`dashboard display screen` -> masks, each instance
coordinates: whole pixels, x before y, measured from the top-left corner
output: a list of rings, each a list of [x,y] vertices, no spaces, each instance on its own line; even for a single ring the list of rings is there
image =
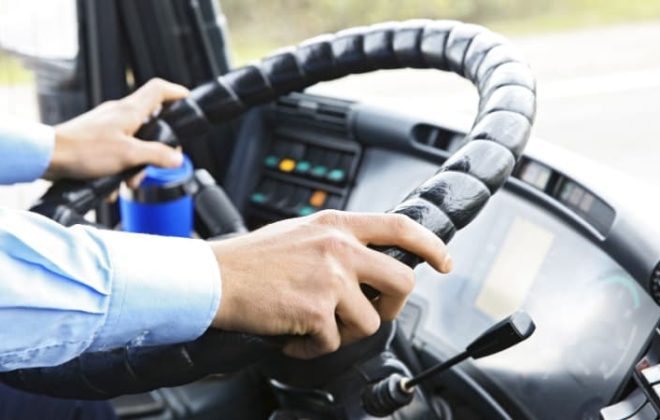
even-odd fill
[[[499,254],[490,268],[475,302],[475,307],[495,319],[501,319],[516,311],[521,306],[541,268],[542,263],[546,259],[554,238],[553,234],[549,231],[524,219],[517,217],[513,221],[509,230],[504,238]]]
[[[573,419],[598,418],[599,409],[608,404],[626,378],[658,321],[660,310],[623,269],[598,247],[554,216],[506,191],[501,191],[473,223],[459,233],[448,246],[454,261],[454,271],[448,275],[440,275],[424,264],[417,268],[417,284],[412,301],[420,303],[425,313],[415,334],[431,345],[439,343],[458,352],[496,321],[519,309],[527,311],[536,323],[536,331],[527,341],[500,353],[471,363],[489,377],[494,384],[513,397],[515,403],[532,418]]]

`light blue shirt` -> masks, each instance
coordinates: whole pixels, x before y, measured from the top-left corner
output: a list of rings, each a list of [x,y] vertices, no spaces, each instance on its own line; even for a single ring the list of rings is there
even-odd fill
[[[143,346],[164,344],[194,340],[208,328],[218,308],[221,292],[220,274],[217,262],[208,244],[200,240],[160,237],[99,230],[80,226],[65,228],[46,218],[32,213],[0,207],[0,372],[29,367],[58,365],[86,351],[114,348],[126,345]],[[54,132],[50,127],[34,124],[20,126],[3,121],[0,130],[0,184],[32,181],[42,175],[48,166],[54,145]]]

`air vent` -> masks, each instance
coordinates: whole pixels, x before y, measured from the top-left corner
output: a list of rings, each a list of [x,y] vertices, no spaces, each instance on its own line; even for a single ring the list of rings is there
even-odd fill
[[[342,106],[326,103],[320,103],[317,109],[317,113],[321,116],[332,119],[344,122],[347,118],[349,111],[348,106]]]
[[[463,136],[451,130],[428,124],[416,124],[412,130],[412,138],[415,143],[434,148],[442,151],[451,153],[459,146]]]
[[[655,302],[660,306],[660,261],[656,266],[651,276],[650,283],[650,293]]]
[[[350,112],[351,102],[332,99],[297,93],[292,94],[278,98],[275,109],[281,116],[314,123],[319,123],[324,126],[345,131],[347,127],[348,116]]]
[[[297,110],[299,101],[294,97],[292,96],[282,96],[277,99],[276,103],[278,108],[283,109]]]

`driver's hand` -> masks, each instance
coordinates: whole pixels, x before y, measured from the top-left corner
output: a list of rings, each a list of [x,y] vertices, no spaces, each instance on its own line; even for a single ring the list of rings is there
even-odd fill
[[[153,114],[165,102],[180,99],[188,95],[189,91],[184,87],[158,79],[153,79],[130,95],[120,100],[107,102],[82,115],[55,127],[55,146],[49,167],[44,177],[51,180],[62,178],[75,178],[79,179],[92,178],[115,174],[131,167],[148,164],[164,167],[179,167],[182,162],[182,154],[162,144],[138,140],[133,136],[147,118]]]
[[[211,244],[220,266],[222,278],[222,296],[219,310],[212,324],[219,329],[266,335],[295,335],[301,337],[292,339],[284,346],[284,352],[292,357],[311,358],[335,351],[342,345],[373,334],[378,330],[381,320],[393,320],[402,308],[414,284],[413,270],[393,258],[368,248],[366,244],[381,245],[396,245],[420,256],[438,271],[445,273],[451,270],[452,264],[444,243],[431,232],[406,216],[394,214],[367,214],[332,211],[323,211],[315,215],[283,221],[267,226],[247,235]],[[372,304],[360,290],[360,283],[368,284],[381,292],[380,297]]]

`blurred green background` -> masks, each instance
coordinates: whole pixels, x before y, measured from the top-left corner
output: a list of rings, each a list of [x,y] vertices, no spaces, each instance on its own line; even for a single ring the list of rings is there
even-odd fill
[[[18,60],[4,53],[0,52],[0,85],[10,85],[30,83],[33,79],[32,73],[24,69]]]
[[[279,47],[294,44],[308,37],[345,28],[383,21],[416,18],[432,18],[455,19],[483,24],[506,34],[534,33],[623,22],[658,19],[660,15],[660,0],[368,0],[224,0],[220,2],[228,19],[232,52],[235,65],[241,65],[256,59]],[[12,85],[32,82],[31,74],[23,70],[17,61],[0,53],[0,85]]]
[[[222,7],[228,19],[235,63],[239,65],[262,56],[273,49],[298,42],[308,37],[345,28],[383,21],[416,18],[432,18],[455,19],[483,24],[506,34],[545,32],[565,29],[660,18],[660,0],[367,0],[222,0]]]

